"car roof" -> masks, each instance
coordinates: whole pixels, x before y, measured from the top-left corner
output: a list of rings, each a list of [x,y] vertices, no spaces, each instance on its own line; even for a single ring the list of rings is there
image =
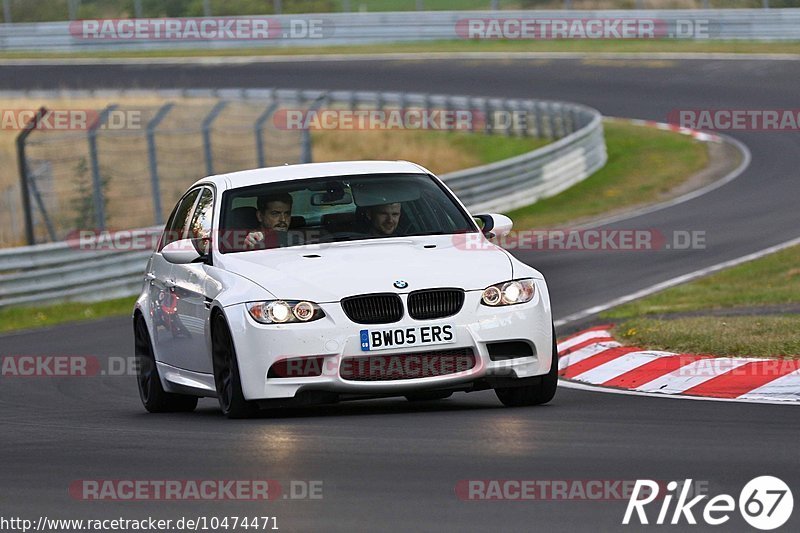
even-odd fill
[[[287,165],[247,170],[207,177],[197,181],[193,186],[210,182],[222,190],[244,187],[266,183],[271,183],[309,178],[355,175],[408,173],[417,174],[428,174],[427,170],[417,164],[406,161],[345,161],[341,162],[331,162]]]

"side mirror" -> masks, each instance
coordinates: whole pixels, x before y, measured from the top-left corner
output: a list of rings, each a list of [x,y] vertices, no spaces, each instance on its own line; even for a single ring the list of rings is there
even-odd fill
[[[486,238],[502,237],[510,233],[513,226],[513,221],[507,216],[500,214],[480,214],[473,217],[484,223],[481,229]]]
[[[165,246],[160,252],[168,262],[175,264],[187,264],[195,262],[204,257],[198,249],[194,239],[180,239]]]

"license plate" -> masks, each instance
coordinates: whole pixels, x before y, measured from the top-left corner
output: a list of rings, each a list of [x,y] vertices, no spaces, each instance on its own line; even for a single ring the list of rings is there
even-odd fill
[[[455,330],[452,325],[428,325],[411,327],[360,331],[360,342],[362,351],[372,351],[401,348],[456,343]]]

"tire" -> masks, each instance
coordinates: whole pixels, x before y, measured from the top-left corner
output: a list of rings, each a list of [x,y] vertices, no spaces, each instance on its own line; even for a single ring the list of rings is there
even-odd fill
[[[517,407],[539,405],[547,403],[552,400],[556,393],[558,380],[558,355],[555,329],[553,328],[552,356],[551,369],[547,374],[530,378],[524,380],[527,384],[521,386],[495,389],[495,392],[499,400],[507,407]]]
[[[147,411],[152,413],[175,412],[191,412],[196,408],[199,398],[195,396],[169,393],[164,390],[161,383],[149,333],[145,320],[141,315],[137,314],[134,321],[135,354],[137,365],[137,384],[141,401]]]
[[[411,393],[404,396],[408,401],[413,402],[429,401],[445,399],[450,397],[454,393],[451,391],[420,391],[422,392]]]
[[[235,350],[229,328],[224,317],[221,313],[217,313],[212,319],[212,355],[214,376],[218,399],[223,414],[230,419],[250,418],[259,412],[257,404],[244,398]]]

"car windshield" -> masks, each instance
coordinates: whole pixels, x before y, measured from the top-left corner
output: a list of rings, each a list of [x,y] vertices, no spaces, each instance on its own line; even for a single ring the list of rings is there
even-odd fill
[[[220,250],[224,253],[344,241],[430,235],[454,234],[478,231],[473,221],[448,192],[427,174],[380,174],[369,175],[317,178],[265,184],[230,190],[224,193],[222,206]]]

